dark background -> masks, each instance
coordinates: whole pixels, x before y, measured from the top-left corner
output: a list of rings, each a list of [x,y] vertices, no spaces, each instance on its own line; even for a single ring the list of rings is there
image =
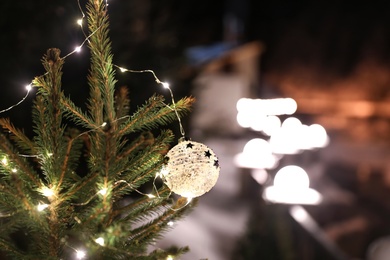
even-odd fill
[[[184,65],[183,55],[186,48],[201,45],[205,45],[226,40],[224,33],[224,17],[229,13],[233,13],[242,20],[244,27],[239,38],[240,42],[260,40],[266,45],[266,51],[263,56],[262,70],[287,70],[296,63],[317,68],[325,75],[344,76],[350,72],[358,62],[368,57],[385,63],[389,62],[389,42],[390,18],[388,14],[389,4],[379,1],[349,3],[342,1],[236,1],[232,0],[218,1],[177,1],[173,0],[151,1],[127,1],[113,0],[108,3],[111,19],[111,34],[116,62],[130,67],[151,68],[158,70],[174,70],[171,74],[184,73],[173,66],[180,62]],[[2,87],[13,90],[40,73],[39,60],[48,48],[55,47],[62,49],[63,55],[70,52],[83,40],[83,36],[75,22],[80,16],[77,1],[37,1],[7,1],[0,4],[2,10],[0,43],[2,47],[1,55]],[[72,56],[66,62],[77,70],[86,66],[88,60]],[[10,93],[11,98],[16,93]]]
[[[349,3],[342,1],[237,1],[231,0],[219,1],[177,1],[173,0],[151,1],[129,1],[111,0],[109,6],[114,59],[117,64],[133,68],[152,68],[158,72],[163,71],[162,76],[172,78],[187,79],[194,75],[185,70],[186,63],[185,50],[189,47],[212,44],[226,40],[224,18],[231,12],[243,22],[243,29],[237,38],[240,43],[256,40],[262,41],[267,48],[262,58],[262,71],[287,71],[297,64],[313,68],[325,78],[347,76],[360,61],[370,58],[386,64],[389,62],[389,42],[390,18],[388,14],[389,4],[378,1]],[[2,11],[0,44],[2,48],[0,53],[2,61],[0,83],[4,90],[2,94],[4,107],[23,94],[23,87],[35,76],[41,73],[40,59],[49,47],[61,48],[63,56],[72,51],[83,39],[83,35],[75,22],[80,16],[77,1],[38,1],[4,1],[0,5]],[[85,85],[84,73],[88,64],[85,51],[66,60],[66,67],[74,70],[64,74],[65,80],[69,80],[70,84],[64,88],[70,91]]]

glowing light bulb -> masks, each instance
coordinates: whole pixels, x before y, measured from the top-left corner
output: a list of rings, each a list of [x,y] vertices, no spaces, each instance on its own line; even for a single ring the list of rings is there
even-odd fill
[[[107,194],[107,188],[104,188],[100,190],[99,191],[98,193],[104,196],[105,195]]]
[[[95,242],[100,245],[103,246],[105,245],[105,241],[103,237],[100,237],[96,239],[95,238]]]
[[[108,124],[105,122],[103,122],[101,126],[102,127],[104,127]]]
[[[171,88],[170,87],[169,83],[165,82],[161,82],[162,86],[167,89]]]
[[[78,25],[82,26],[82,23],[83,19],[78,19],[77,22]]]
[[[79,259],[84,259],[86,255],[85,251],[81,250],[76,250],[76,258]]]
[[[54,195],[54,191],[51,189],[47,187],[43,187],[41,191],[42,194],[47,197],[52,197]]]
[[[74,51],[76,52],[80,52],[81,50],[81,46],[77,46],[79,47],[76,47]]]
[[[29,85],[25,85],[27,86],[25,87],[28,92],[31,91],[32,87],[32,85],[31,84],[27,84]]]
[[[14,167],[11,171],[13,172],[11,173],[16,173],[17,171],[16,167],[15,169]]]
[[[174,258],[170,255],[168,255],[166,259],[167,260],[173,260]]]
[[[146,196],[150,198],[155,198],[155,195],[151,194],[147,194]]]
[[[174,224],[174,222],[172,221],[170,221],[166,224],[169,226],[173,226]]]
[[[4,157],[1,161],[3,165],[6,165],[4,166],[8,165],[8,161],[6,157]]]
[[[42,211],[46,209],[49,205],[47,204],[40,204],[42,203],[38,204],[37,209],[37,210],[41,212]]]
[[[119,66],[119,70],[122,72],[126,72],[127,70],[127,69],[120,67]]]

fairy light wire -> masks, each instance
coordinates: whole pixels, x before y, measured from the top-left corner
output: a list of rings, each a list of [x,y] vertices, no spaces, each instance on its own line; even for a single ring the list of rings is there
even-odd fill
[[[103,26],[101,25],[96,29],[84,39],[84,41],[71,52],[66,55],[63,57],[62,58],[63,60],[67,58],[69,56],[75,53],[80,51],[83,46],[84,46],[86,42],[89,42],[89,39]]]
[[[143,70],[137,70],[129,69],[119,66],[115,64],[111,64],[115,67],[118,68],[121,72],[140,73],[151,73],[154,78],[156,83],[161,85],[169,91],[172,103],[173,108],[168,105],[164,104],[168,107],[174,111],[176,116],[177,117],[180,130],[182,137],[185,137],[185,131],[180,118],[176,105],[175,99],[172,90],[167,82],[164,82],[159,79],[154,71],[149,69]]]
[[[72,51],[67,54],[63,57],[62,56],[62,60],[66,59],[66,58],[75,53],[80,51],[83,46],[84,46],[86,42],[89,42],[89,40],[102,26],[103,25],[100,26],[90,34],[87,37],[84,31],[82,26],[81,26],[83,33],[85,37],[84,41]],[[26,87],[27,91],[26,95],[19,101],[15,104],[5,109],[1,110],[0,109],[0,114],[7,112],[24,102],[27,98],[32,88],[32,83],[31,83]],[[85,18],[85,14],[82,10],[80,2],[80,0],[77,0],[80,11],[82,15],[81,21]],[[106,1],[106,9],[108,5],[107,0]],[[83,22],[80,22],[80,26],[82,23]],[[44,75],[47,74],[46,72]]]
[[[114,183],[114,187],[119,185],[119,184],[123,183],[141,195],[148,196],[146,197],[152,198],[156,198],[156,196],[152,194],[147,194],[140,191],[135,188],[129,183],[125,180],[119,180]],[[158,192],[158,190],[156,190],[157,197],[160,198],[160,196]]]
[[[173,93],[170,87],[163,84],[163,86],[169,90],[171,97],[173,108],[173,109],[178,120],[179,128],[180,128],[180,132],[183,138],[184,136],[185,138],[185,132],[182,124],[181,119],[178,113],[176,105],[174,98]]]
[[[30,83],[26,88],[27,92],[23,98],[18,102],[15,104],[5,109],[1,110],[0,109],[0,114],[8,111],[19,105],[25,101],[29,94],[32,88],[32,86]]]

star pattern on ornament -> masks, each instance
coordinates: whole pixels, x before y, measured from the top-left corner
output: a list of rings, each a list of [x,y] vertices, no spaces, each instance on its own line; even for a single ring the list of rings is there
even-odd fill
[[[204,153],[205,157],[210,158],[212,154],[211,155],[210,150],[205,151],[205,155]]]
[[[195,144],[189,143],[188,143],[186,147],[187,148],[191,148],[191,150],[194,145]]]
[[[214,162],[213,167],[214,165],[217,169],[219,166],[219,161],[218,160],[214,160]]]

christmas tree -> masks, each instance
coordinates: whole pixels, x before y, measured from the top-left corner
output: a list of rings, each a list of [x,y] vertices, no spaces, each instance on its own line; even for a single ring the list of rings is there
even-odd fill
[[[31,86],[38,90],[33,107],[33,124],[34,134],[31,138],[14,126],[10,119],[0,118],[0,124],[3,130],[0,135],[0,250],[8,259],[171,259],[185,252],[189,248],[150,249],[150,245],[166,231],[172,222],[184,216],[195,203],[183,197],[173,196],[170,187],[157,179],[168,159],[166,155],[175,139],[172,131],[163,128],[189,112],[193,100],[190,96],[174,102],[172,94],[172,104],[166,104],[162,95],[153,95],[134,111],[130,111],[128,91],[125,87],[116,87],[115,69],[109,36],[109,24],[105,0],[89,0],[87,4],[87,16],[89,32],[86,42],[90,48],[91,64],[88,77],[90,93],[86,109],[81,109],[65,94],[61,87],[62,68],[67,56],[61,58],[59,49],[49,49],[42,60],[46,73],[34,79]],[[204,157],[213,159],[214,155],[207,150]],[[215,169],[219,169],[218,161],[214,160]],[[191,148],[195,144],[190,143],[186,146]],[[156,78],[158,84],[165,85]]]

